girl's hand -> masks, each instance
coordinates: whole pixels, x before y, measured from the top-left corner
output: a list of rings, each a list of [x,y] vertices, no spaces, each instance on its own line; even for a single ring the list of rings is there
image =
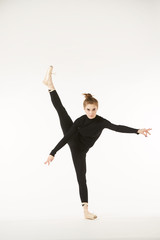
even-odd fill
[[[50,162],[52,162],[54,158],[54,156],[50,155],[49,156],[46,162],[43,163],[46,164],[48,163],[49,166]]]
[[[139,128],[138,133],[143,134],[146,138],[148,133],[150,135],[152,134],[148,131],[152,130],[152,128],[147,129],[143,128],[145,129],[140,129]]]

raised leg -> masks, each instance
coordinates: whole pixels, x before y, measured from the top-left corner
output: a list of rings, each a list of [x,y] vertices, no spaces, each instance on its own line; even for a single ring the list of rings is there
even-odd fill
[[[69,130],[73,123],[72,119],[71,119],[63,105],[57,92],[54,85],[53,86],[52,75],[53,66],[50,66],[47,71],[44,79],[43,82],[48,88],[48,90],[50,94],[51,100],[53,105],[57,111],[60,120],[60,124],[64,135],[68,130]]]
[[[48,92],[50,93],[50,95],[52,103],[56,110],[58,114],[60,120],[60,124],[64,135],[69,129],[70,129],[73,124],[73,122],[71,118],[68,114],[62,103],[56,90]]]

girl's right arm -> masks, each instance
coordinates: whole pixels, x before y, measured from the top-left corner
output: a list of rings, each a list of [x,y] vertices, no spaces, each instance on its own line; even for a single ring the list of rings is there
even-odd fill
[[[62,148],[69,140],[72,136],[77,130],[77,128],[79,124],[79,119],[76,119],[73,124],[71,128],[69,130],[59,142],[55,147],[50,153],[50,155],[55,156],[56,152]]]
[[[50,153],[46,162],[44,163],[47,164],[48,162],[48,166],[52,160],[53,161],[54,158],[57,151],[63,147],[68,141],[72,135],[73,135],[76,130],[76,128],[74,124],[65,135],[59,142],[55,147]]]

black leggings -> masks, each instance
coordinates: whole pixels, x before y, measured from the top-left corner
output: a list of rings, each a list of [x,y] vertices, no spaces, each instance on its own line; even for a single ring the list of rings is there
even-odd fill
[[[86,181],[86,152],[82,151],[80,148],[80,143],[78,137],[78,135],[74,135],[71,140],[69,140],[68,144],[70,148],[73,161],[79,186],[79,191],[81,202],[88,202],[88,191]],[[51,100],[53,104],[53,105],[57,111],[60,121],[60,123],[64,136],[73,124],[73,122],[63,105],[56,90],[55,90],[51,92],[50,91]]]

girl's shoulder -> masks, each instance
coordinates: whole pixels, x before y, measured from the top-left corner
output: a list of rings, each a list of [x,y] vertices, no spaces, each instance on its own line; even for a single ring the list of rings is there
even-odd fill
[[[80,123],[85,119],[85,115],[83,115],[79,117],[73,122],[76,123]]]
[[[96,115],[96,117],[99,122],[103,122],[105,119],[105,118],[99,115]]]

